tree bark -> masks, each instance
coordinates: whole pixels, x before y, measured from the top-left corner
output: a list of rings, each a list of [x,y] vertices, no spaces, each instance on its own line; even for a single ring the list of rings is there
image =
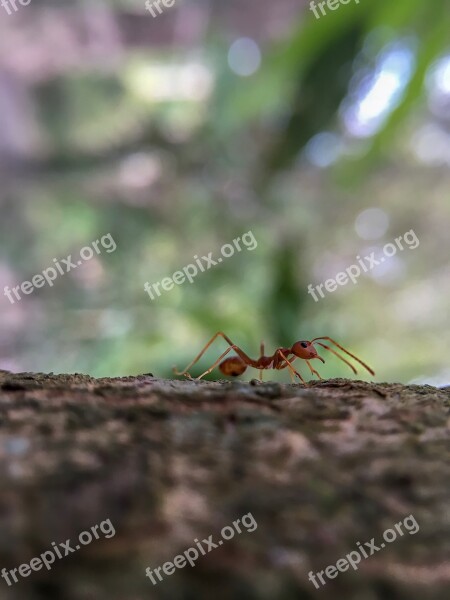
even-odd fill
[[[271,383],[167,381],[147,375],[110,379],[77,375],[14,374],[0,370],[0,568],[14,569],[69,539],[81,548],[24,577],[16,572],[17,582],[0,579],[0,599],[54,600],[243,599],[250,600],[314,598],[440,600],[450,596],[449,388],[368,383],[338,379],[314,382],[306,386]],[[160,570],[161,582],[154,571],[191,548],[199,550],[198,542],[203,549],[193,567],[174,568],[173,575]],[[80,545],[79,534],[110,519],[116,535],[107,537],[97,528],[99,539]],[[210,535],[217,546],[209,550],[206,541]],[[157,585],[145,574],[149,566]],[[340,560],[342,571],[330,569]],[[317,585],[308,578],[312,570]]]

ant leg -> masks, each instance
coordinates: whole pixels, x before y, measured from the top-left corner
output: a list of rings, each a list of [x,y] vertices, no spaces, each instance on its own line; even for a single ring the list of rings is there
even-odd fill
[[[289,371],[299,377],[301,381],[305,384],[307,384],[306,383],[302,376],[292,367],[291,363],[286,357],[281,350],[278,351],[280,355],[286,363],[286,366],[291,370]]]
[[[367,371],[373,375],[375,375],[374,371],[360,359],[346,349],[331,338],[327,336],[322,336],[324,337],[319,337],[312,340],[311,339],[311,343],[317,340],[327,340],[335,345],[341,350],[345,353],[350,356],[363,366]],[[348,362],[335,352],[336,356],[337,356],[349,364]],[[330,350],[330,348],[326,348]],[[322,346],[326,347],[325,345]]]
[[[193,365],[201,358],[206,351],[216,339],[220,336],[231,346],[233,346],[232,342],[223,332],[219,331],[214,335],[192,362],[188,365],[184,371],[179,372],[176,367],[173,367],[173,371],[175,375],[183,376],[188,376],[187,372],[188,372]]]
[[[285,369],[289,366],[288,365],[285,361],[282,361],[277,368],[280,370]],[[292,384],[294,382],[293,379],[292,371],[290,369],[289,372]],[[295,355],[291,360],[291,366],[294,361],[295,361],[297,357]]]
[[[260,345],[260,358],[264,356],[265,346],[263,340]],[[259,371],[259,381],[262,382],[263,380],[263,371],[261,368]]]
[[[199,380],[201,379],[212,371],[221,361],[231,350],[235,350],[239,348],[238,347],[234,345],[232,346],[231,346],[221,354],[221,356],[216,360],[212,366],[201,375],[196,378],[195,379],[195,380]]]
[[[323,380],[323,379],[320,375],[312,366],[308,360],[306,360],[306,362],[308,366],[311,373],[311,374],[315,375],[314,374],[319,378],[317,379]],[[283,363],[280,368],[283,369],[289,366],[285,363]],[[295,359],[296,361],[296,357],[294,357],[291,361],[291,365]],[[291,378],[291,382],[292,380],[292,373],[293,372],[289,371]]]
[[[312,366],[308,360],[306,360],[306,362],[312,374],[318,375],[316,376],[321,380],[323,379],[320,375]]]

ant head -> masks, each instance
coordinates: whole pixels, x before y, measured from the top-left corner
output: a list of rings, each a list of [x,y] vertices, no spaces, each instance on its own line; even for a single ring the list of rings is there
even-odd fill
[[[318,354],[312,342],[308,341],[299,341],[294,343],[290,351],[296,356],[300,358],[308,360],[316,358],[320,360],[324,363],[324,359],[320,356]]]

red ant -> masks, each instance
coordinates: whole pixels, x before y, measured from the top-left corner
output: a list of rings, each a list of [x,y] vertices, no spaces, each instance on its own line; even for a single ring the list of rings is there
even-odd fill
[[[327,340],[362,365],[370,374],[375,375],[374,371],[360,359],[329,337],[317,337],[310,341],[296,341],[291,348],[278,347],[272,356],[264,356],[264,342],[260,347],[260,357],[256,360],[251,358],[222,332],[218,332],[211,339],[192,362],[188,365],[184,371],[180,372],[174,367],[173,371],[177,375],[183,375],[192,379],[188,371],[203,355],[216,338],[220,336],[230,345],[214,363],[211,367],[195,379],[201,379],[208,374],[219,364],[219,369],[224,375],[236,377],[242,375],[249,366],[259,370],[259,378],[262,382],[262,370],[271,369],[281,370],[288,367],[292,382],[296,375],[302,382],[306,383],[302,376],[292,367],[292,363],[297,357],[305,360],[312,374],[322,379],[318,372],[312,367],[309,361],[315,358],[325,363],[324,359],[319,355],[314,347],[314,343],[328,350],[349,366],[356,375],[358,371],[348,360],[335,350],[317,340]],[[234,356],[224,359],[231,350],[235,351],[238,356]],[[290,355],[294,356],[290,360]]]

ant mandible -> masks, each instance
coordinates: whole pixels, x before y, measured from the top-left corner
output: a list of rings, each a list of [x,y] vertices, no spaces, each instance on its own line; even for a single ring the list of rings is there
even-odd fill
[[[318,340],[324,340],[333,344],[364,367],[371,375],[375,375],[374,371],[361,360],[331,338],[326,336],[314,338],[310,341],[297,341],[289,348],[278,347],[271,356],[264,356],[264,342],[260,347],[260,357],[255,360],[249,357],[243,350],[233,343],[227,335],[219,331],[210,340],[192,362],[188,365],[184,371],[180,372],[174,367],[174,374],[193,379],[188,371],[200,359],[216,338],[220,336],[227,342],[229,346],[214,363],[213,365],[196,379],[201,379],[208,374],[218,365],[223,375],[236,377],[242,375],[249,366],[259,370],[259,378],[261,382],[263,370],[272,369],[281,370],[288,367],[292,382],[296,375],[302,382],[306,383],[300,373],[293,368],[292,362],[298,358],[305,360],[312,374],[322,379],[320,375],[312,366],[309,361],[316,358],[325,364],[325,360],[317,353],[314,343],[329,351],[349,366],[356,375],[358,371],[347,359],[334,349]],[[232,350],[236,352],[237,356],[224,358]]]

